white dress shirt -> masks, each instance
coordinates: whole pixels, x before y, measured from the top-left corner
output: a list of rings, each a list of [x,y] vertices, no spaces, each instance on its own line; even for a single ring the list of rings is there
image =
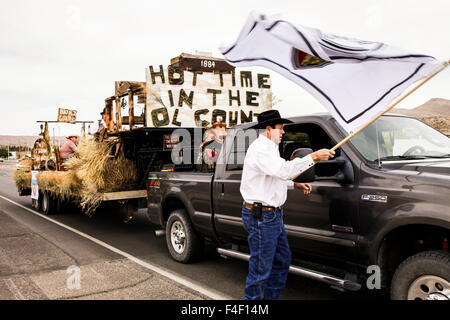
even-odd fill
[[[249,147],[245,157],[241,182],[240,191],[244,201],[249,203],[260,202],[265,206],[269,206],[278,207],[283,205],[287,198],[287,187],[291,187],[295,184],[290,179],[310,168],[314,163],[310,155],[300,158],[296,158],[291,161],[287,161],[280,157],[278,145],[264,135],[260,134],[259,136]]]

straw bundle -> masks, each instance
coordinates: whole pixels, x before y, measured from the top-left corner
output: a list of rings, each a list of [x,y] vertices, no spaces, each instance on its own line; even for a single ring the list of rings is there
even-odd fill
[[[20,190],[31,189],[31,172],[29,171],[17,169],[13,171],[13,178],[18,189],[20,192]]]
[[[76,196],[80,191],[80,186],[79,182],[73,179],[73,175],[71,172],[45,171],[40,171],[37,177],[38,184],[39,188],[47,191],[56,196],[62,200],[70,200]]]
[[[33,163],[32,159],[30,157],[26,157],[22,159],[18,162],[17,168],[25,171],[30,171],[32,167]]]
[[[80,142],[78,147],[79,157],[68,160],[66,164],[68,171],[72,176],[72,180],[76,182],[79,186],[79,194],[81,197],[81,208],[88,214],[92,214],[101,202],[102,193],[109,192],[130,190],[134,189],[137,181],[137,170],[134,162],[125,158],[123,153],[119,152],[117,157],[114,158],[111,154],[119,140],[107,140],[100,142],[85,139]]]
[[[31,189],[31,175],[32,159],[28,157],[21,159],[17,165],[16,169],[12,173],[12,177],[19,191],[20,194],[21,190]]]

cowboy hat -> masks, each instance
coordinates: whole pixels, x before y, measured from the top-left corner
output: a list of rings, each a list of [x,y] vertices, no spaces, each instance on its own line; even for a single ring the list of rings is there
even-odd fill
[[[292,123],[292,121],[287,119],[282,118],[277,110],[267,110],[258,115],[258,123],[254,126],[251,128],[258,129],[264,129],[268,126],[274,127],[277,124],[281,124]]]

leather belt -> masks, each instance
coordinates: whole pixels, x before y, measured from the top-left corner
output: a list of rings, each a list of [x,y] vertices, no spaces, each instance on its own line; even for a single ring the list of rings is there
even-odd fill
[[[262,211],[273,211],[277,210],[281,211],[282,209],[282,207],[276,207],[276,208],[272,206],[263,206],[261,207]],[[244,202],[245,207],[250,210],[253,210],[253,204],[247,203],[248,202]]]

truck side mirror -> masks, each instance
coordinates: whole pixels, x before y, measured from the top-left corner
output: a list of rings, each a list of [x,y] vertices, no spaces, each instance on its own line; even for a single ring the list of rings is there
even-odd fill
[[[307,170],[294,180],[296,182],[305,183],[309,182],[313,182],[315,179],[315,169],[313,165],[312,167]],[[295,150],[294,150],[291,156],[291,160],[295,158],[302,158],[313,152],[313,150],[309,148],[299,148]]]

